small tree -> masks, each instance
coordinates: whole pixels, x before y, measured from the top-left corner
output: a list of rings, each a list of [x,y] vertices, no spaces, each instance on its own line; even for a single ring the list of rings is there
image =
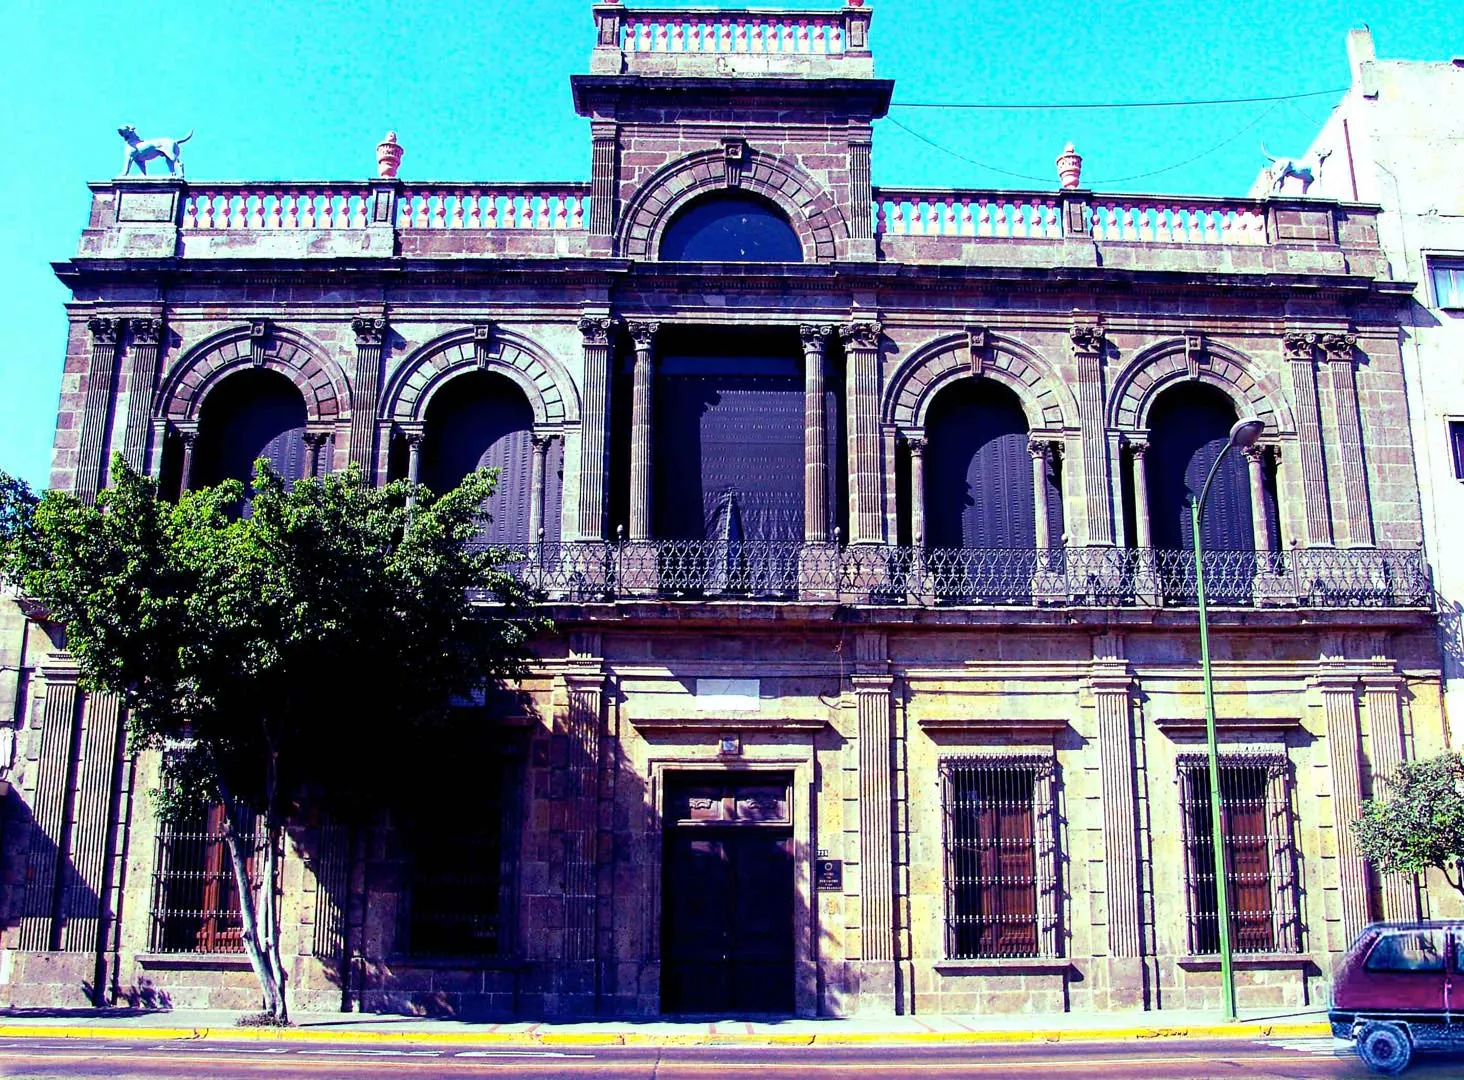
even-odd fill
[[[130,746],[162,751],[161,812],[166,815],[215,799],[225,807],[226,841],[240,900],[243,947],[260,981],[268,1014],[280,1023],[288,1018],[279,936],[278,877],[284,830],[306,802],[348,813],[389,788],[391,752],[409,741],[437,738],[451,754],[453,701],[523,672],[528,640],[542,626],[529,614],[524,590],[501,569],[504,552],[474,546],[497,475],[482,469],[442,496],[401,482],[374,489],[355,470],[289,484],[259,461],[246,514],[240,512],[246,489],[237,480],[184,494],[175,504],[157,498],[155,483],[113,460],[114,483],[91,507],[65,493],[49,492],[37,501],[15,480],[0,484],[1,566],[63,626],[87,688],[119,694],[127,708]],[[249,872],[257,819],[263,826],[262,866],[256,891]]]
[[[1352,825],[1362,855],[1382,873],[1420,874],[1430,868],[1437,868],[1452,886],[1464,894],[1464,756],[1450,751],[1428,760],[1404,763],[1394,776],[1383,779],[1390,798],[1368,800],[1363,804],[1361,817]]]

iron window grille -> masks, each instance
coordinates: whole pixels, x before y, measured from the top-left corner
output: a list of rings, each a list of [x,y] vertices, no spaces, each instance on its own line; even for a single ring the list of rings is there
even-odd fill
[[[1232,950],[1238,953],[1298,952],[1301,944],[1297,894],[1297,864],[1290,801],[1288,760],[1282,755],[1228,755],[1220,760],[1220,789]],[[1216,887],[1208,760],[1203,754],[1181,757],[1178,776],[1184,838],[1189,953],[1210,956],[1219,952],[1218,897]]]
[[[161,824],[155,849],[153,901],[150,913],[150,949],[157,953],[237,953],[243,951],[240,898],[226,839],[225,808],[215,804],[186,812],[176,820]],[[265,841],[262,819],[246,809],[243,824],[250,836],[250,854],[246,863],[251,890],[258,890],[261,861],[258,857]]]
[[[515,947],[516,907],[521,770],[521,757],[505,748],[487,749],[483,755],[471,755],[473,769],[434,778],[445,790],[434,813],[417,813],[410,826],[409,892],[404,930],[407,956],[497,958],[512,956]]]
[[[942,764],[944,823],[946,957],[953,960],[989,958],[1056,957],[1060,952],[1054,759],[1050,755],[1010,756],[991,755],[946,759]]]

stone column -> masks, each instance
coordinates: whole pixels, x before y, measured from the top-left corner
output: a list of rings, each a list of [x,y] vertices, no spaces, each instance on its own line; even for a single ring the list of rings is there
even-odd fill
[[[863,969],[860,982],[860,1012],[893,1007],[896,953],[895,942],[894,827],[892,780],[893,752],[892,677],[888,674],[887,637],[880,631],[858,633],[855,640],[856,675],[851,676],[857,705],[860,917]]]
[[[78,451],[74,493],[85,502],[92,503],[102,485],[105,466],[109,404],[115,371],[119,333],[126,321],[121,318],[92,317],[87,323],[92,343],[91,354],[86,376],[86,386]]]
[[[1369,731],[1375,797],[1386,797],[1386,781],[1394,776],[1406,760],[1402,726],[1401,700],[1404,687],[1403,680],[1395,675],[1364,675],[1363,684]],[[1415,920],[1421,917],[1416,878],[1412,875],[1390,874],[1381,876],[1383,917],[1389,920]]]
[[[652,537],[652,445],[654,357],[653,342],[661,324],[654,321],[635,321],[627,324],[635,349],[633,376],[630,511],[629,540],[646,541]]]
[[[610,338],[616,322],[607,316],[585,316],[577,323],[583,337],[583,397],[581,420],[578,521],[575,535],[581,540],[601,540],[607,537],[605,489],[608,472],[608,442],[610,398]]]
[[[1104,859],[1108,916],[1108,943],[1110,955],[1124,959],[1142,956],[1135,780],[1135,763],[1132,708],[1133,680],[1126,661],[1122,636],[1115,634],[1094,635],[1091,687],[1095,700],[1104,826]]]
[[[557,709],[555,741],[564,746],[563,785],[563,934],[559,970],[561,1004],[578,1005],[578,1011],[591,1012],[596,991],[598,766],[605,674],[591,653],[599,653],[598,634],[575,634],[571,640],[571,662],[576,669],[565,673],[565,704],[561,713]],[[566,1002],[565,996],[579,1001]]]
[[[1339,900],[1345,941],[1350,943],[1369,921],[1368,872],[1366,864],[1358,850],[1351,826],[1359,816],[1361,800],[1360,765],[1360,742],[1356,675],[1324,671],[1317,683],[1323,699],[1332,791],[1332,809],[1337,855]]]
[[[423,428],[418,425],[403,431],[408,447],[408,457],[407,480],[412,485],[420,484],[421,448],[425,437]],[[415,501],[415,495],[409,496],[408,505],[412,505]]]
[[[911,460],[911,544],[917,551],[923,551],[926,543],[926,530],[924,468],[923,460],[927,445],[927,439],[918,436],[906,438]]]
[[[198,435],[197,422],[180,422],[177,426],[182,449],[180,471],[180,491],[190,490],[192,483],[193,455]]]
[[[1268,448],[1258,443],[1244,448],[1242,452],[1247,462],[1251,510],[1253,525],[1253,548],[1259,557],[1270,553],[1271,548],[1267,506],[1264,482],[1264,466]],[[1264,559],[1262,568],[1267,568]]]
[[[1052,441],[1034,438],[1029,440],[1029,452],[1032,458],[1034,491],[1035,547],[1038,553],[1039,568],[1045,569],[1045,556],[1051,545],[1049,514],[1046,495],[1047,477],[1053,451]]]
[[[155,482],[161,479],[164,453],[167,438],[170,428],[167,420],[159,418],[150,421],[151,435],[151,444],[153,448],[148,465],[148,474]]]
[[[30,800],[32,818],[17,941],[20,949],[30,951],[52,950],[60,946],[55,926],[57,873],[64,853],[64,822],[73,784],[73,746],[77,716],[77,670],[73,668],[43,668],[44,699],[34,771],[34,792]]]
[[[840,327],[846,361],[846,393],[850,510],[850,543],[882,543],[885,538],[883,525],[881,449],[879,431],[879,347],[881,324],[875,321],[858,321]]]
[[[1297,428],[1306,528],[1307,546],[1330,546],[1334,541],[1332,529],[1326,469],[1323,454],[1313,355],[1317,335],[1290,330],[1283,336],[1283,348],[1290,372]]]
[[[1337,448],[1341,466],[1348,543],[1353,546],[1372,546],[1375,542],[1368,493],[1354,364],[1355,335],[1348,333],[1327,333],[1320,336],[1320,344],[1329,369],[1336,426],[1338,433]]]
[[[148,472],[149,421],[159,356],[163,324],[156,316],[129,319],[130,332],[127,414],[122,453],[130,467],[140,473]],[[154,450],[155,457],[161,458],[162,445],[159,441]]]
[[[539,543],[543,538],[546,466],[549,447],[553,436],[545,435],[533,435],[532,440],[532,448],[531,485],[529,515],[529,544]]]
[[[827,495],[828,471],[825,416],[825,362],[827,346],[834,327],[805,324],[800,326],[805,366],[804,511],[806,544],[825,543],[829,540],[828,502]]]
[[[65,951],[96,952],[101,948],[101,899],[106,889],[105,875],[111,835],[111,810],[116,784],[116,769],[119,746],[120,701],[114,694],[94,693],[85,696],[83,732],[81,738],[75,813],[70,832],[70,858],[72,872],[62,877],[65,885],[62,911],[65,921],[59,946]]]
[[[1070,330],[1070,338],[1078,372],[1078,399],[1084,479],[1088,543],[1101,545],[1114,545],[1113,512],[1104,405],[1103,360],[1106,344],[1105,331],[1101,325],[1074,323]]]
[[[1147,486],[1146,457],[1149,445],[1146,441],[1136,440],[1129,443],[1132,460],[1135,508],[1136,544],[1139,549],[1152,549],[1151,519]]]
[[[351,324],[356,339],[356,358],[352,388],[352,423],[350,440],[349,461],[360,468],[364,477],[372,483],[375,479],[376,417],[381,374],[381,362],[386,325],[385,313],[363,313],[353,318]]]
[[[306,449],[306,477],[315,478],[330,470],[322,468],[321,458],[323,449],[331,438],[330,432],[322,431],[307,431],[303,438]]]

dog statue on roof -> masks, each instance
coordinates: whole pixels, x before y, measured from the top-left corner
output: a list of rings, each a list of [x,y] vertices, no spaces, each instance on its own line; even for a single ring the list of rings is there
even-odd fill
[[[181,155],[181,145],[193,136],[193,130],[180,139],[169,139],[165,138],[144,140],[139,137],[133,125],[124,125],[117,130],[128,146],[124,159],[124,169],[120,176],[127,177],[135,165],[142,174],[147,175],[146,162],[161,157],[167,166],[169,174],[182,178],[184,171]]]
[[[1325,161],[1332,153],[1331,149],[1322,150],[1301,159],[1271,156],[1262,142],[1261,150],[1264,156],[1272,162],[1271,173],[1271,192],[1282,193],[1287,178],[1292,177],[1300,179],[1302,187],[1301,194],[1305,195],[1320,176]]]

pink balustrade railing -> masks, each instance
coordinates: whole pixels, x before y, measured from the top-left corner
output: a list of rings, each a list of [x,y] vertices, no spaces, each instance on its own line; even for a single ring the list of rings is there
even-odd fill
[[[1265,212],[1261,206],[1197,200],[1110,196],[1097,196],[1091,203],[1091,232],[1095,239],[1107,242],[1137,242],[1236,245],[1265,245],[1267,241]]]
[[[589,196],[588,185],[520,186],[499,185],[491,187],[407,188],[397,202],[397,224],[399,228],[436,229],[489,229],[582,230],[586,228]]]
[[[630,10],[624,14],[622,49],[628,53],[718,53],[843,55],[849,50],[843,17],[802,13],[689,11],[684,10]]]
[[[402,229],[493,229],[580,230],[587,228],[588,185],[461,185],[407,188],[397,197],[395,227]],[[184,230],[319,230],[368,228],[369,220],[369,188],[365,185],[280,185],[214,185],[207,188],[191,188],[185,198],[181,225]]]
[[[1059,239],[1064,235],[1062,206],[1058,196],[1039,193],[931,191],[883,188],[874,192],[875,229],[878,235]],[[1202,199],[1089,195],[1085,226],[1093,239],[1105,242],[1136,242],[1170,244],[1263,245],[1267,243],[1265,208],[1261,203]]]
[[[367,227],[367,190],[364,185],[243,185],[226,187],[221,185],[206,189],[191,188],[185,198],[181,226],[186,230],[344,229]]]
[[[880,189],[875,196],[875,225],[877,233],[884,235],[913,235],[1012,238],[1062,238],[1062,221],[1057,196],[1037,194],[967,193]]]

